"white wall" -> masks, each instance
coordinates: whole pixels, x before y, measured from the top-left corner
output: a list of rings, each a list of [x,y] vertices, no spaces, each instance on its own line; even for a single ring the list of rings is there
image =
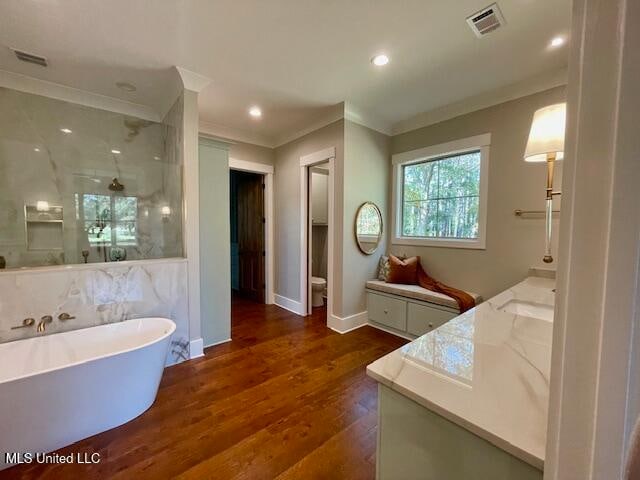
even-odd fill
[[[388,225],[390,178],[390,138],[383,134],[350,121],[345,121],[345,128],[343,236],[343,258],[340,270],[343,275],[343,290],[336,295],[340,298],[340,308],[334,313],[339,316],[346,317],[366,311],[365,282],[375,277],[379,258],[386,250],[386,240]],[[381,244],[373,255],[365,255],[359,249],[356,242],[354,230],[356,211],[366,201],[374,202],[381,210],[385,230]]]
[[[300,157],[330,147],[336,147],[335,169],[334,236],[334,261],[333,316],[340,318],[358,314],[366,311],[365,282],[375,276],[379,254],[368,256],[360,252],[355,241],[354,228],[355,215],[359,206],[366,201],[374,201],[386,217],[388,201],[390,163],[389,158],[389,137],[350,121],[340,120],[276,149],[275,199],[276,209],[276,294],[297,302],[301,301],[299,281],[300,271]],[[378,252],[385,252],[384,238]]]
[[[487,133],[491,135],[486,250],[433,247],[417,247],[402,245],[391,245],[390,251],[395,254],[419,255],[424,268],[437,279],[456,287],[476,292],[487,298],[516,283],[526,276],[529,268],[534,266],[550,268],[542,260],[544,249],[544,217],[536,219],[517,218],[513,213],[515,209],[532,210],[542,210],[544,206],[546,180],[546,168],[544,164],[531,164],[522,160],[533,114],[536,109],[566,100],[565,87],[556,88],[521,98],[392,137],[392,154],[403,152]],[[554,258],[557,258],[558,224],[556,219],[553,247]],[[562,178],[562,162],[558,162],[556,185],[558,189]],[[554,209],[560,209],[560,199],[556,196]]]
[[[344,121],[340,120],[277,148],[274,179],[275,215],[275,294],[297,302],[301,302],[300,281],[300,224],[301,220],[300,203],[300,157],[331,147],[336,147],[335,171],[336,191],[334,237],[336,244],[334,251],[334,261],[341,266],[342,208],[341,180],[344,146]],[[341,272],[335,272],[335,292],[341,291]],[[339,305],[334,298],[334,308]]]

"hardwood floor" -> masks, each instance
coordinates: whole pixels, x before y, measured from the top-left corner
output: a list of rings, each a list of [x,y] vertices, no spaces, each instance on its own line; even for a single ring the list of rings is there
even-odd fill
[[[155,404],[140,417],[120,427],[95,436],[60,450],[60,454],[98,452],[103,460],[97,465],[21,465],[0,472],[1,478],[66,479],[158,479],[171,478],[194,479],[374,479],[377,412],[376,383],[364,374],[367,364],[402,345],[404,340],[366,326],[341,336],[326,327],[324,308],[304,318],[275,307],[234,299],[231,342],[207,349],[205,357],[166,368]]]

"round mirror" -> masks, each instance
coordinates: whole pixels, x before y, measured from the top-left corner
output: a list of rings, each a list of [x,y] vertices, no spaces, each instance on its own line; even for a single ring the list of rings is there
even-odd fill
[[[355,231],[356,241],[360,250],[367,255],[373,254],[377,249],[382,237],[383,227],[382,215],[377,205],[371,202],[366,202],[359,207],[356,214],[355,227]]]

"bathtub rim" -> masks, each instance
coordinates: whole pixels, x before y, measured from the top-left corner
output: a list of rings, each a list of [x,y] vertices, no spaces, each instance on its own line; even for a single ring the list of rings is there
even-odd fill
[[[44,374],[49,373],[92,362],[143,349],[149,346],[163,341],[168,337],[170,338],[176,330],[177,326],[173,320],[165,317],[142,317],[100,325],[96,325],[89,327],[66,331],[38,337],[32,337],[6,342],[0,345],[6,345],[29,340],[67,334],[94,328],[109,327],[131,321],[154,320],[161,320],[165,322],[169,322],[169,331],[159,337],[131,348],[116,350],[107,354],[69,363],[62,366],[45,369],[9,378],[0,382],[0,386],[6,383],[22,380]]]

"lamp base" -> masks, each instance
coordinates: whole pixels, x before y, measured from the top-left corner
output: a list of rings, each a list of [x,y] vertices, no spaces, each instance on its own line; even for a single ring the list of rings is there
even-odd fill
[[[545,255],[543,258],[543,262],[546,263],[552,263],[553,261],[553,257],[550,255]]]

